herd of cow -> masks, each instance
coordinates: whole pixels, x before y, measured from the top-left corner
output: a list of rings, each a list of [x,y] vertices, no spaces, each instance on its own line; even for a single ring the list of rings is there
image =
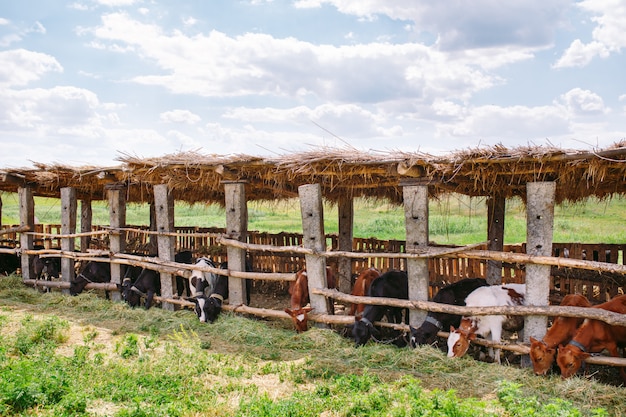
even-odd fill
[[[544,376],[554,367],[555,359],[562,376],[566,378],[576,374],[590,355],[607,350],[611,356],[619,357],[619,348],[626,348],[626,327],[608,324],[603,321],[568,317],[556,317],[541,341],[530,336],[530,356],[535,374]],[[478,336],[500,343],[503,331],[523,331],[523,316],[462,316],[439,312],[429,312],[419,328],[410,327],[410,337],[395,329],[386,341],[399,347],[429,345],[437,342],[438,332],[448,330],[447,349],[449,358],[463,356],[467,351],[471,341]],[[199,321],[213,323],[220,314],[224,300],[228,298],[228,276],[206,271],[206,267],[227,268],[225,263],[218,266],[209,258],[202,257],[195,260],[195,265],[204,269],[193,269],[190,278],[176,277],[177,295],[194,303],[194,309]],[[480,307],[525,305],[525,284],[488,285],[483,278],[467,278],[441,288],[431,301],[445,304]],[[364,345],[370,340],[381,341],[381,330],[373,324],[386,318],[387,322],[400,324],[408,319],[408,312],[398,307],[369,304],[354,304],[348,313],[355,317],[355,322],[347,328],[357,347]],[[404,271],[391,270],[382,274],[373,267],[361,272],[353,286],[352,295],[401,299],[408,299],[408,277]],[[127,266],[119,290],[123,300],[134,308],[142,304],[147,309],[152,306],[155,295],[160,294],[160,276],[158,272],[147,268]],[[292,319],[296,330],[301,333],[309,328],[307,314],[312,310],[309,305],[308,279],[306,270],[299,270],[289,287],[290,307],[284,310]],[[111,282],[110,263],[92,261],[87,263],[70,283],[70,294],[76,295],[82,292],[88,283]],[[603,309],[626,315],[626,295],[619,295],[607,302],[594,306],[581,294],[572,294],[564,297],[561,305]],[[60,258],[34,257],[34,272],[37,279],[59,277]],[[175,262],[194,264],[190,251],[176,253]],[[331,268],[326,268],[328,288],[336,288],[336,280]],[[495,362],[500,363],[500,351],[489,348],[489,354]],[[246,280],[248,306],[250,302],[251,280]],[[626,371],[620,367],[620,376],[626,383]],[[5,270],[19,267],[19,262]],[[247,263],[246,270],[252,270]]]

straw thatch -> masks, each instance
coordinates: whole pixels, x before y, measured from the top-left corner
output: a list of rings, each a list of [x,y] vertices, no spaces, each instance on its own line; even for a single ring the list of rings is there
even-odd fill
[[[607,148],[593,151],[565,150],[553,147],[521,147],[510,149],[500,145],[459,151],[441,158],[418,152],[365,152],[350,148],[319,148],[306,152],[283,155],[271,158],[245,155],[206,155],[194,150],[155,158],[145,158],[124,154],[119,157],[120,165],[112,167],[75,167],[39,164],[29,169],[0,169],[0,190],[15,192],[19,187],[30,186],[35,195],[59,197],[61,187],[75,187],[79,199],[106,199],[109,187],[122,187],[127,190],[127,200],[133,202],[152,201],[152,185],[168,184],[176,200],[191,203],[224,203],[224,181],[243,181],[247,183],[246,196],[251,201],[271,201],[297,197],[299,185],[321,183],[323,196],[329,201],[336,202],[342,198],[361,197],[386,200],[395,203],[402,202],[402,185],[429,184],[431,194],[456,193],[472,196],[525,197],[526,183],[536,181],[556,181],[556,202],[579,201],[591,196],[603,198],[626,193],[626,140]]]

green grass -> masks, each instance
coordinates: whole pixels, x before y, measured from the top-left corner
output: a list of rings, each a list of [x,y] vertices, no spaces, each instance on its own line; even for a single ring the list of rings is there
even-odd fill
[[[590,199],[582,203],[566,203],[555,207],[554,242],[624,243],[624,225],[626,221],[626,198],[617,196],[609,200]],[[447,195],[438,200],[431,201],[429,209],[429,228],[430,240],[442,244],[469,244],[487,240],[487,219],[485,198],[470,198],[458,195]],[[377,201],[358,199],[355,202],[354,237],[373,238],[384,240],[405,240],[404,208]],[[302,233],[299,201],[295,199],[289,201],[260,203],[252,202],[248,204],[249,220],[248,230],[275,233],[281,232]],[[225,210],[217,205],[197,205],[178,204],[175,209],[175,226],[225,227]],[[510,199],[507,203],[505,223],[505,243],[520,243],[526,241],[526,219],[525,208],[520,199]],[[41,223],[60,224],[60,200],[51,198],[35,198],[35,214]],[[2,193],[2,224],[19,224],[19,206],[16,194]],[[149,208],[147,204],[129,204],[127,208],[127,225],[149,225]],[[325,233],[338,233],[338,215],[336,205],[326,205],[324,209]],[[93,224],[107,225],[109,221],[108,206],[103,202],[93,202]]]
[[[625,416],[624,388],[601,384],[584,378],[536,377],[530,369],[479,362],[467,357],[452,361],[440,351],[427,345],[414,350],[372,343],[359,348],[333,330],[314,328],[302,334],[294,333],[289,322],[251,319],[225,312],[214,324],[200,323],[192,311],[134,310],[119,302],[110,302],[87,292],[74,298],[57,292],[43,294],[22,285],[19,277],[0,278],[0,416],[45,416],[320,416]]]

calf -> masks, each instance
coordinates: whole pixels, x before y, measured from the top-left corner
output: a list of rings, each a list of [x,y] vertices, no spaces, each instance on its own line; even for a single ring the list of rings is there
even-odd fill
[[[215,286],[217,278],[217,274],[210,272],[194,269],[189,279],[189,284],[191,292],[190,296],[195,297],[204,295],[208,292],[210,294]],[[204,257],[202,257],[197,259],[195,266],[217,268],[216,264],[211,259]]]
[[[82,269],[80,273],[76,276],[74,280],[70,282],[70,295],[79,295],[89,283],[105,283],[111,281],[110,263],[104,262],[89,261]],[[106,298],[109,299],[108,291],[106,291]]]
[[[578,328],[583,322],[583,318],[567,317],[556,317],[552,325],[548,330],[541,341],[530,336],[530,350],[529,354],[533,365],[533,370],[536,375],[545,375],[553,365],[556,353],[556,347],[560,344],[569,342],[575,334]],[[568,294],[563,299],[560,305],[565,306],[591,307],[591,305],[585,296],[578,294]]]
[[[48,280],[54,279],[58,279],[60,275],[61,263],[60,258],[56,257],[42,257],[35,255],[33,259],[33,271],[36,279],[40,280],[41,278]]]
[[[283,310],[291,317],[298,332],[306,331],[308,328],[308,318],[307,313],[312,310],[309,308],[302,308],[310,302],[308,287],[308,278],[306,269],[302,269],[296,273],[296,280],[291,282],[289,287],[290,301],[291,308]],[[336,280],[333,272],[330,267],[326,267],[326,278],[328,288],[336,288]]]
[[[121,288],[122,297],[132,308],[139,306],[141,303],[141,297],[145,297],[145,302],[144,306],[147,310],[151,307],[155,295],[160,295],[161,289],[160,275],[157,271],[146,268],[143,268],[137,279],[133,283],[128,279],[124,279]]]
[[[477,334],[487,338],[489,336],[491,340],[499,342],[501,339],[502,329],[507,317],[503,315],[492,315],[488,316],[480,316],[464,317],[465,321],[461,320],[461,325],[459,329],[455,329],[454,326],[450,326],[450,333],[448,337],[448,357],[459,357],[464,355],[467,351],[469,347],[469,341],[474,340]],[[465,301],[466,306],[470,307],[478,306],[482,307],[493,306],[497,306],[520,305],[524,304],[525,288],[525,284],[505,284],[507,285],[479,287],[469,294]],[[500,349],[496,349],[494,358],[497,363],[500,363]],[[494,356],[494,350],[490,346],[489,350],[490,356]]]
[[[221,313],[223,301],[229,297],[229,279],[228,275],[216,274],[215,284],[209,296],[206,296],[203,286],[206,281],[200,281],[201,283],[197,289],[197,295],[190,300],[194,302],[194,311],[201,322],[208,322],[213,323]],[[246,278],[246,302],[250,305],[250,293],[252,284],[252,280]],[[247,261],[245,267],[247,272],[251,272],[252,269],[250,264]],[[227,269],[227,263],[223,262],[220,266],[221,269]]]
[[[400,323],[402,320],[402,308],[377,305],[367,305],[364,310],[361,319],[355,317],[355,322],[352,328],[352,334],[354,338],[356,346],[360,346],[365,345],[374,334],[380,333],[372,324],[376,321],[380,321],[385,315],[390,323]],[[368,295],[371,297],[380,297],[402,299],[408,299],[408,277],[405,271],[392,270],[383,274],[372,282]],[[401,345],[403,341],[399,341],[396,337],[396,344]]]
[[[431,344],[435,342],[438,331],[449,328],[451,326],[458,327],[461,321],[461,316],[447,313],[428,312],[425,320],[419,328],[410,327],[411,333],[411,337],[410,341],[412,348],[420,345]],[[479,278],[466,278],[441,288],[432,301],[434,302],[461,306],[465,306],[465,300],[470,293],[480,287],[488,285],[485,279]]]
[[[356,279],[352,290],[351,295],[356,296],[365,296],[368,294],[370,286],[374,279],[380,277],[381,273],[375,268],[371,267],[371,268],[363,270]],[[355,304],[353,303],[350,308],[349,315],[361,317],[364,309],[365,309],[365,304]]]
[[[626,348],[626,326],[610,325],[602,321],[590,319],[585,319],[572,339],[566,346],[560,344],[558,348],[557,363],[561,371],[561,377],[567,378],[575,374],[580,368],[584,360],[588,358],[591,353],[599,353],[605,349],[609,351],[610,355],[614,357],[619,357],[618,348]],[[597,305],[591,308],[598,308],[623,314],[626,314],[626,295],[617,296],[605,303]],[[623,367],[620,367],[620,375],[626,384],[626,372]]]

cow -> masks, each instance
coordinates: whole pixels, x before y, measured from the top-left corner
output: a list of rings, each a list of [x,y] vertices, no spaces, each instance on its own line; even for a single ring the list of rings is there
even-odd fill
[[[290,283],[288,291],[290,295],[290,304],[291,308],[283,310],[291,317],[298,332],[304,331],[308,329],[308,320],[307,313],[312,310],[303,308],[310,302],[308,287],[308,278],[306,269],[301,269],[296,274],[296,279]],[[336,288],[336,281],[334,273],[330,267],[326,267],[326,278],[328,288]]]
[[[362,271],[356,279],[351,292],[351,295],[356,296],[366,296],[368,293],[372,282],[381,275],[380,271],[373,267],[371,267]],[[365,309],[365,304],[353,303],[349,311],[349,316],[357,316],[361,317],[364,309]]]
[[[297,332],[301,333],[308,330],[308,313],[313,309],[309,306],[300,308],[293,310],[289,308],[285,308],[284,310],[292,319],[294,323]]]
[[[122,299],[128,303],[132,308],[139,306],[141,303],[141,298],[145,297],[144,307],[148,310],[151,306],[155,295],[160,295],[161,291],[160,273],[154,270],[146,268],[143,268],[137,279],[133,282],[125,279],[121,287]]]
[[[210,272],[194,269],[188,281],[191,292],[190,296],[195,297],[202,295],[206,295],[207,291],[210,294],[215,286],[217,278],[217,274]],[[196,260],[195,266],[217,268],[216,264],[209,258],[201,257]]]
[[[606,349],[612,357],[619,357],[619,353],[618,348],[626,348],[626,326],[611,325],[599,320],[585,319],[572,339],[565,345],[559,343],[557,357],[557,363],[561,371],[562,378],[568,378],[575,374],[581,367],[583,362],[589,357],[591,353],[598,353]],[[609,301],[592,307],[593,308],[598,308],[622,314],[626,314],[626,295],[621,295],[615,297]],[[626,372],[623,367],[620,367],[620,375],[626,384]]]
[[[487,316],[472,316],[463,318],[458,329],[451,326],[447,342],[448,346],[448,357],[461,357],[468,351],[470,340],[474,340],[477,334],[483,337],[488,337],[492,340],[500,342],[502,331],[506,324],[507,316],[501,315],[491,315]],[[471,307],[504,306],[525,305],[525,284],[505,284],[490,286],[480,287],[469,294],[465,301],[466,306]],[[489,352],[490,356],[494,357],[496,363],[500,363],[500,349],[494,349],[490,347]],[[520,329],[517,326],[511,326],[508,330]],[[523,324],[523,320],[515,320],[515,323]]]
[[[421,345],[432,344],[435,342],[438,331],[449,328],[451,326],[458,327],[461,321],[461,316],[442,312],[429,312],[421,326],[417,328],[410,326],[411,335],[410,342],[411,347],[416,347]],[[465,306],[465,300],[471,292],[480,287],[488,285],[485,279],[481,278],[466,278],[441,288],[432,301],[434,302],[461,306]]]
[[[141,303],[141,298],[145,297],[144,307],[147,309],[151,308],[153,302],[154,296],[161,294],[161,280],[160,273],[151,269],[143,268],[135,280],[132,280],[132,274],[136,273],[136,269],[132,268],[128,268],[126,273],[130,275],[125,277],[120,288],[122,299],[128,303],[132,307],[138,307]],[[192,259],[190,251],[183,251],[175,254],[175,262],[180,263],[191,263]],[[186,288],[184,284],[187,280],[177,275],[176,280],[177,293],[179,297],[185,292]]]
[[[80,294],[89,283],[105,283],[111,281],[110,263],[104,262],[89,261],[82,269],[78,275],[70,283],[70,294],[74,296]],[[107,300],[109,297],[108,291],[105,291]]]
[[[367,305],[364,310],[361,318],[355,317],[355,322],[352,326],[352,335],[355,341],[356,347],[365,345],[373,335],[379,334],[379,330],[374,327],[373,322],[381,320],[385,315],[390,323],[400,323],[402,320],[402,308],[376,305]],[[368,296],[373,297],[380,297],[402,299],[408,299],[408,277],[405,271],[390,270],[374,280],[371,285]],[[398,346],[402,346],[403,342],[398,336],[393,342]]]
[[[216,274],[215,282],[209,296],[205,295],[205,290],[204,286],[208,282],[205,280],[201,280],[199,285],[196,289],[198,294],[190,299],[194,303],[194,310],[198,318],[202,322],[208,322],[213,323],[221,313],[223,301],[229,297],[229,279],[228,275]],[[250,303],[250,295],[252,284],[252,280],[246,278],[245,282],[246,288],[246,301],[249,306]],[[252,267],[247,260],[245,266],[247,272],[252,272]],[[228,265],[226,261],[220,264],[220,269],[227,269]]]
[[[34,275],[36,280],[44,279],[49,280],[54,279],[58,279],[60,275],[61,263],[60,258],[56,257],[42,257],[35,255],[33,259],[33,269]]]
[[[21,262],[20,258],[17,254],[13,253],[0,253],[0,273],[8,276],[9,275],[14,274],[17,270],[21,268]],[[2,247],[4,249],[12,249],[14,248]]]
[[[554,318],[554,322],[540,341],[530,336],[530,350],[529,354],[533,366],[533,370],[536,375],[546,375],[548,371],[552,366],[554,362],[558,345],[569,342],[575,334],[578,328],[583,323],[583,318],[567,317],[559,317]],[[591,304],[585,296],[578,294],[567,294],[559,305],[564,306],[591,307]]]

